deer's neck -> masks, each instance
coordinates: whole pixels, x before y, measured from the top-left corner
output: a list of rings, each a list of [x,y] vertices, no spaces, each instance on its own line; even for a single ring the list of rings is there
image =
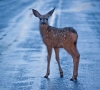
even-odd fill
[[[40,32],[43,38],[45,36],[47,31],[49,27],[49,25],[40,25]]]

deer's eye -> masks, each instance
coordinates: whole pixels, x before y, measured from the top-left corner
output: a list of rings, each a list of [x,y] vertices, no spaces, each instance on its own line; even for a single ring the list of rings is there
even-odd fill
[[[42,20],[42,18],[39,19]]]
[[[48,18],[45,19],[48,20]]]

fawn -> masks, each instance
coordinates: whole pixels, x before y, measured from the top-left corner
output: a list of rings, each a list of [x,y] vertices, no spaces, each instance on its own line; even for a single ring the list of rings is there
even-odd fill
[[[47,71],[45,76],[43,77],[47,78],[48,78],[48,77],[50,73],[50,61],[52,52],[52,48],[54,48],[56,57],[56,60],[58,64],[60,75],[62,77],[63,77],[63,73],[62,69],[60,65],[59,54],[59,48],[63,48],[72,56],[73,60],[74,67],[73,70],[73,75],[71,79],[69,80],[75,81],[73,80],[77,80],[78,72],[78,67],[79,63],[80,55],[77,49],[77,43],[78,35],[76,31],[73,27],[58,28],[50,26],[49,26],[48,22],[48,18],[52,15],[55,9],[54,7],[54,9],[50,11],[46,14],[45,15],[41,15],[37,10],[33,9],[32,10],[33,14],[40,19],[40,33],[42,37],[43,41],[47,48],[48,55],[47,56]]]

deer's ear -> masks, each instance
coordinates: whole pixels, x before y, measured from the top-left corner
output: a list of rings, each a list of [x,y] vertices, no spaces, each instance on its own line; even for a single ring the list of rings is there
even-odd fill
[[[47,13],[48,17],[52,15],[55,9],[54,7],[54,9],[50,11]]]
[[[41,15],[37,10],[33,9],[32,10],[33,14],[37,17],[40,17]]]

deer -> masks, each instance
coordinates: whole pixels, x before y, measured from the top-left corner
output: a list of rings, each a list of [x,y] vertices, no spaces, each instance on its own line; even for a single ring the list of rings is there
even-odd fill
[[[32,14],[33,12],[34,16],[38,17],[40,22],[39,23],[40,33],[44,43],[47,49],[48,54],[47,55],[47,67],[46,76],[45,74],[44,78],[48,78],[48,77],[50,74],[50,62],[52,53],[52,49],[54,49],[55,53],[55,57],[58,64],[59,71],[60,75],[60,77],[63,77],[63,71],[60,64],[59,53],[59,48],[63,48],[72,56],[73,60],[73,74],[71,79],[69,80],[73,81],[77,80],[78,73],[78,69],[79,65],[80,55],[77,48],[77,44],[78,34],[76,30],[72,27],[57,28],[57,27],[50,26],[48,22],[48,18],[52,15],[55,9],[54,7],[53,9],[46,14],[45,15],[41,15],[37,10],[33,9],[32,10]]]

